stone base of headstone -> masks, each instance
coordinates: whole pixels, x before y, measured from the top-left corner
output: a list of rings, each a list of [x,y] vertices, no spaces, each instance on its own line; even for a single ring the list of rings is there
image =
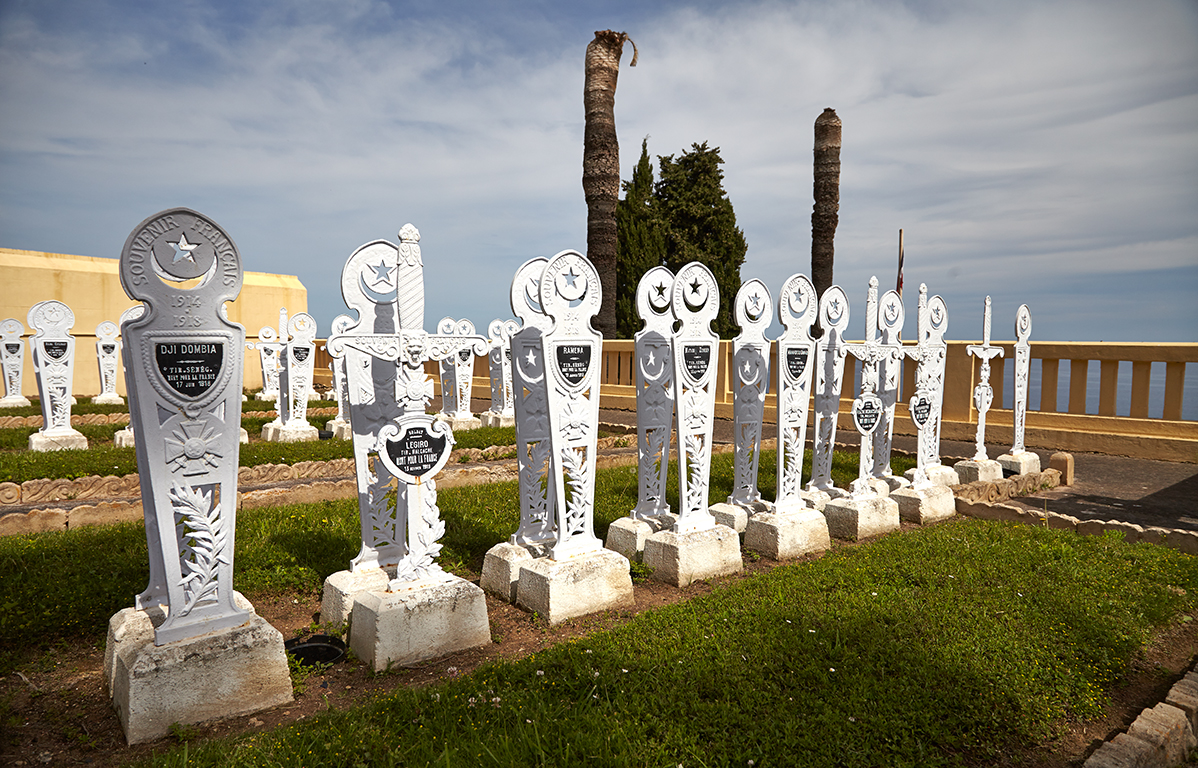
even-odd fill
[[[493,546],[485,555],[479,584],[483,590],[513,604],[517,602],[518,586],[521,566],[536,558],[546,556],[548,552],[547,546],[513,544],[508,541]]]
[[[348,421],[337,419],[333,419],[326,422],[326,431],[331,432],[334,439],[352,439],[352,428]]]
[[[241,397],[243,403],[248,401],[248,397],[247,395],[243,393]]]
[[[296,424],[285,425],[281,422],[268,422],[262,427],[261,436],[264,441],[287,443],[315,441],[319,441],[319,430],[306,421]]]
[[[0,398],[0,408],[28,407],[32,404],[28,399],[22,396],[8,396]]]
[[[873,495],[884,497],[889,496],[891,489],[890,484],[881,478],[868,477],[866,478],[859,478],[851,482],[851,486],[853,493],[847,494],[842,498],[852,497],[854,493],[857,497],[865,497]]]
[[[726,503],[718,503],[709,506],[708,511],[714,517],[717,524],[730,528],[739,534],[744,532],[749,518],[749,513],[743,506]]]
[[[514,426],[515,422],[514,415],[505,415],[486,412],[479,415],[482,427],[509,427]]]
[[[279,394],[278,392],[269,392],[261,391],[255,394],[255,399],[259,401],[274,401],[278,400]]]
[[[548,557],[535,559],[521,566],[517,594],[517,605],[538,614],[553,625],[575,617],[630,605],[634,602],[629,560],[618,553],[605,549],[599,549],[588,553],[560,561]]]
[[[826,491],[818,490],[802,490],[797,493],[806,503],[807,506],[822,512],[826,505],[832,498]],[[780,511],[785,512],[785,510]]]
[[[113,393],[111,394],[102,394],[92,397],[91,400],[92,404],[105,405],[124,405],[125,401],[120,395]]]
[[[319,401],[324,399],[322,394],[314,390],[310,390],[307,394],[307,398],[308,402]]]
[[[77,405],[78,405],[78,401],[76,397],[72,396],[70,400],[72,406]]]
[[[675,515],[669,513],[658,516],[640,518],[624,517],[613,522],[609,527],[605,547],[622,555],[631,561],[639,562],[643,560],[644,547],[648,537],[660,531],[672,528],[677,519]]]
[[[949,487],[961,484],[961,479],[954,468],[938,464],[926,468],[925,473],[929,482],[934,485]],[[904,478],[914,483],[916,468],[908,469],[904,474]]]
[[[784,514],[763,513],[755,514],[749,519],[745,533],[745,547],[775,560],[793,559],[808,553],[824,551],[832,547],[826,517],[815,509],[804,509]]]
[[[1023,451],[1016,454],[1003,454],[995,459],[1003,470],[1005,475],[1020,475],[1040,472],[1040,457],[1033,451]]]
[[[922,488],[904,488],[894,492],[889,497],[898,503],[900,519],[923,525],[932,523],[952,517],[955,513],[955,499],[951,490],[944,486],[932,485]]]
[[[889,497],[874,497],[838,499],[828,502],[823,513],[827,521],[829,532],[832,537],[854,541],[898,530],[900,526],[900,517],[898,503]]]
[[[41,452],[77,449],[88,449],[88,439],[81,433],[74,429],[64,430],[50,433],[44,432],[36,432],[30,435],[28,441],[28,450]]]
[[[239,443],[244,444],[249,444],[249,438],[247,430],[244,428],[239,428]]]
[[[390,569],[380,568],[364,568],[353,571],[345,570],[336,572],[327,577],[324,583],[321,605],[321,622],[339,624],[348,621],[351,615],[355,598],[358,594],[370,591],[385,591],[391,579],[394,578],[396,569],[393,565]]]
[[[957,473],[961,484],[965,484],[978,481],[992,482],[1003,478],[1002,467],[997,461],[988,459],[979,461],[970,459],[958,462],[953,466]]]
[[[371,591],[358,594],[353,606],[349,645],[352,651],[374,671],[382,671],[393,665],[404,666],[492,643],[484,592],[480,587],[459,577],[447,574],[448,579],[431,582],[417,582],[410,588],[393,591]]]
[[[249,714],[293,701],[292,686],[282,634],[261,617],[252,613],[247,624],[160,646],[154,645],[154,627],[166,619],[161,606],[145,611],[127,608],[110,618],[105,671],[112,701],[129,745],[143,743],[167,736],[174,724],[189,725]]]
[[[911,486],[911,481],[904,477],[892,475],[885,475],[878,479],[886,483],[889,491],[891,493],[902,488],[906,488]]]
[[[479,418],[472,416],[458,416],[452,417],[444,415],[438,415],[438,419],[447,422],[453,431],[459,431],[476,429],[483,425]]]
[[[127,427],[114,432],[114,445],[117,447],[135,447],[135,438],[133,430]]]
[[[739,536],[735,530],[722,525],[716,525],[706,530],[682,534],[667,530],[652,535],[646,541],[643,560],[646,566],[653,569],[652,578],[679,587],[684,587],[695,581],[727,575],[743,570]]]

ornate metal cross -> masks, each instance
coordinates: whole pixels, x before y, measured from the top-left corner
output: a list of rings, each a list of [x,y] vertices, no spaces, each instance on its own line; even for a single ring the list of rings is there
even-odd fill
[[[986,295],[984,308],[983,341],[981,345],[967,345],[967,353],[981,360],[978,383],[974,390],[974,401],[978,411],[978,422],[976,434],[976,446],[975,461],[984,461],[988,459],[985,442],[986,415],[993,402],[993,390],[989,382],[990,372],[990,359],[1004,355],[1004,349],[990,345],[991,330],[991,297]]]

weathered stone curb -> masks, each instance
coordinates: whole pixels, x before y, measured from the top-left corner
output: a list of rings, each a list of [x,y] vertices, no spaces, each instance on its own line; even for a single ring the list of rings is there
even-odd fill
[[[1198,672],[1191,670],[1171,688],[1164,701],[1151,708],[1145,708],[1126,731],[1117,735],[1097,749],[1085,762],[1082,768],[1171,768],[1183,764],[1198,744],[1195,734],[1198,729]]]

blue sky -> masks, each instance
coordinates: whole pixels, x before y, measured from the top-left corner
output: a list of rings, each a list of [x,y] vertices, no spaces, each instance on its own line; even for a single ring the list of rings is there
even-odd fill
[[[641,53],[635,70],[627,46],[615,101],[623,177],[629,177],[645,135],[652,154],[675,154],[700,141],[722,149],[726,187],[750,247],[741,278],[760,277],[775,291],[791,272],[810,272],[812,124],[825,106],[835,107],[845,126],[835,277],[853,300],[852,334],[860,334],[868,277],[893,286],[899,228],[905,229],[908,332],[920,281],[949,302],[949,338],[979,337],[983,296],[993,296],[995,338],[1011,338],[1016,308],[1026,301],[1034,314],[1034,340],[1198,341],[1198,5],[1191,0],[988,2],[796,2],[650,3],[290,1],[178,2],[0,1],[0,246],[116,258],[131,228],[158,209],[187,205],[215,218],[237,241],[246,269],[299,275],[323,333],[344,307],[337,287],[341,266],[358,244],[395,235],[406,221],[422,231],[429,328],[442,316],[469,317],[478,327],[504,316],[512,273],[525,259],[585,247],[585,207],[581,187],[583,55],[596,29],[628,31]]]

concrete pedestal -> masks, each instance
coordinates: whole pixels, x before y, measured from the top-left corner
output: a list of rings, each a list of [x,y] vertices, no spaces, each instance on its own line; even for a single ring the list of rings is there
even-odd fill
[[[77,449],[88,449],[88,439],[81,433],[74,429],[64,430],[45,432],[36,432],[30,435],[28,441],[28,450],[41,452]]]
[[[1030,451],[1022,451],[1016,454],[1005,454],[997,457],[996,461],[1001,467],[1005,475],[1022,475],[1040,471],[1041,466],[1038,454]]]
[[[126,427],[114,433],[114,445],[117,447],[135,447],[135,438],[134,433],[130,427]]]
[[[906,488],[896,491],[889,497],[898,503],[900,519],[924,525],[949,518],[955,514],[955,500],[952,492],[946,486],[932,485],[920,489]]]
[[[485,412],[480,415],[481,425],[485,427],[509,427],[514,426],[515,422],[514,416],[495,414],[489,412]]]
[[[774,560],[794,559],[808,553],[824,551],[830,548],[831,542],[826,517],[816,509],[806,509],[783,514],[759,513],[749,519],[745,533],[745,547],[756,551]]]
[[[709,513],[714,517],[717,524],[730,528],[738,533],[744,533],[749,517],[749,511],[742,506],[726,503],[718,503],[709,506]]]
[[[838,499],[828,502],[823,513],[826,518],[830,535],[838,539],[857,540],[890,532],[900,528],[899,508],[897,502],[887,497],[866,497],[855,499]]]
[[[668,513],[659,516],[636,519],[628,517],[618,519],[609,526],[605,547],[622,555],[631,561],[642,562],[645,543],[649,536],[672,527],[678,518],[674,514]]]
[[[987,459],[982,461],[968,460],[958,462],[953,466],[962,484],[979,481],[991,482],[1003,479],[1002,466],[996,461]]]
[[[454,431],[470,430],[479,428],[482,424],[480,419],[472,416],[468,417],[450,417],[442,415],[438,415],[438,419],[445,421],[449,424],[450,428]]]
[[[249,442],[248,431],[244,428],[239,428],[239,444],[248,444]]]
[[[309,390],[307,394],[307,402],[321,401],[325,398],[318,392],[314,390]]]
[[[743,569],[743,562],[741,557],[739,535],[732,529],[722,525],[717,525],[706,530],[683,534],[668,530],[653,534],[646,541],[643,559],[645,565],[653,569],[652,578],[679,587],[687,586],[692,582],[739,572]]]
[[[352,430],[350,424],[346,421],[338,419],[333,419],[326,422],[326,431],[333,432],[333,439],[352,439]]]
[[[324,582],[320,614],[322,623],[342,623],[348,621],[351,615],[355,596],[366,591],[385,591],[390,581],[395,575],[395,567],[389,569],[377,568],[366,568],[353,571],[345,570],[333,573]]]
[[[930,483],[937,485],[949,487],[963,483],[955,469],[939,464],[933,466],[927,467],[925,473]],[[914,483],[916,468],[908,469],[904,474],[904,478]]]
[[[548,555],[548,546],[520,545],[505,542],[494,546],[485,555],[480,581],[480,585],[483,590],[513,604],[517,602],[518,586],[521,566],[534,559]]]
[[[125,401],[120,395],[113,393],[109,394],[103,394],[92,397],[90,401],[94,404],[115,405],[124,405]]]
[[[269,401],[273,402],[278,400],[279,395],[278,391],[270,392],[261,391],[255,394],[255,399],[259,401]]]
[[[804,490],[797,493],[805,501],[807,506],[822,512],[826,505],[833,497],[825,491],[819,490]]]
[[[900,489],[910,487],[912,483],[910,480],[904,477],[892,475],[885,475],[879,479],[887,485],[889,494]]]
[[[448,580],[419,584],[413,588],[396,591],[371,591],[358,594],[353,606],[349,646],[355,654],[375,671],[382,671],[393,665],[404,666],[456,652],[489,644],[491,637],[484,593],[481,588],[456,576],[448,575]]]
[[[31,405],[31,402],[25,397],[18,395],[0,397],[0,408],[5,408],[26,407]]]
[[[285,443],[319,441],[319,430],[306,422],[284,426],[281,422],[268,422],[262,427],[261,436],[264,441]]]
[[[633,604],[633,595],[629,560],[622,555],[606,549],[601,549],[558,562],[548,557],[533,560],[521,566],[517,591],[517,604],[540,615],[553,625],[575,617]]]
[[[174,723],[189,725],[253,713],[292,701],[292,688],[282,634],[255,613],[241,626],[159,646],[154,646],[154,626],[166,618],[160,606],[145,612],[128,607],[110,618],[105,672],[112,700],[129,745],[150,741],[166,736]]]

